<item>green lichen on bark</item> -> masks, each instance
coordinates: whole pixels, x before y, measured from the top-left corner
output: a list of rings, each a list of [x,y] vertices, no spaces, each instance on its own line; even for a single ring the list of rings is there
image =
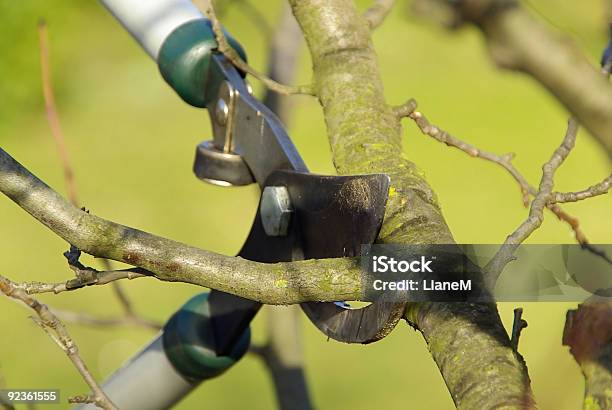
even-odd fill
[[[452,237],[442,216],[434,193],[414,164],[402,156],[401,127],[395,114],[385,101],[376,56],[373,49],[367,21],[345,2],[307,1],[291,1],[293,10],[304,32],[312,55],[315,89],[323,108],[335,166],[339,174],[375,173],[384,172],[391,176],[391,189],[398,194],[389,196],[384,224],[379,237],[379,241],[393,243],[453,243]]]
[[[402,155],[401,128],[399,120],[385,100],[376,57],[372,44],[368,25],[350,0],[290,0],[295,15],[304,33],[312,57],[315,89],[323,109],[335,166],[339,174],[384,172],[391,177],[391,186],[384,222],[378,240],[382,243],[411,244],[440,244],[455,243],[443,216],[435,194],[417,167]],[[479,304],[411,303],[406,310],[405,318],[422,332],[458,408],[475,409],[500,407],[509,408],[533,408],[534,404],[526,368],[519,354],[512,350],[494,302]]]
[[[420,305],[412,304],[407,310],[406,316],[409,322],[416,325],[423,334],[433,357],[440,369],[457,408],[464,409],[514,408],[519,409],[536,407],[529,387],[530,383],[522,357],[512,349],[504,329],[499,325],[501,321],[493,304],[473,304],[459,303],[453,304],[429,303]]]
[[[362,297],[363,280],[359,262],[357,258],[347,258],[286,262],[273,264],[257,263],[240,258],[217,254],[109,221],[76,208],[31,173],[0,148],[0,190],[35,218],[69,243],[91,255],[123,262],[146,269],[158,279],[165,281],[183,282],[220,290],[267,304],[290,304],[312,301],[356,300]]]

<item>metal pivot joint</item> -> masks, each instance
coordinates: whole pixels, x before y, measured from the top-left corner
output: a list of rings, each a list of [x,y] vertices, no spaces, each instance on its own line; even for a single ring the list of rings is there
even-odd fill
[[[287,188],[283,186],[268,186],[263,189],[261,199],[260,212],[262,223],[265,233],[269,236],[283,236],[287,235],[293,210]]]
[[[276,115],[254,97],[245,77],[225,57],[217,52],[217,44],[210,23],[189,0],[101,0],[156,61],[164,80],[190,105],[207,109],[211,119],[213,138],[198,145],[193,170],[200,179],[220,185],[245,185],[255,182],[262,188],[262,198],[249,235],[237,256],[250,260],[265,263],[360,255],[360,245],[374,243],[382,223],[390,180],[385,174],[341,176],[326,176],[311,174]],[[219,375],[239,360],[247,350],[250,339],[249,324],[260,308],[260,303],[215,290],[191,300],[171,318],[158,336],[105,383],[103,387],[118,408],[166,409],[175,404],[203,380]],[[384,337],[400,320],[403,306],[382,301],[357,310],[344,303],[303,303],[302,308],[311,321],[328,337],[347,343],[369,343]],[[240,45],[226,33],[230,45],[246,61],[246,56]]]
[[[254,182],[253,176],[240,154],[236,153],[233,138],[236,115],[236,101],[239,92],[228,81],[222,81],[217,98],[209,103],[208,108],[213,131],[214,139],[200,143],[197,147],[193,170],[197,177],[204,181],[217,185],[227,186],[236,185],[247,185]]]
[[[223,55],[213,55],[209,75],[219,80],[215,96],[207,105],[215,139],[199,144],[194,169],[198,177],[208,182],[227,185],[237,185],[256,181],[262,189],[260,205],[249,235],[238,256],[260,262],[275,262],[305,259],[356,256],[360,254],[362,244],[370,244],[375,240],[382,223],[390,179],[385,175],[321,176],[310,173],[278,118],[267,107],[252,96],[243,78]],[[404,306],[381,302],[359,309],[352,309],[346,303],[303,303],[302,307],[306,314],[325,335],[339,341],[350,343],[369,343],[380,339],[390,332],[400,319]],[[227,352],[260,308],[260,303],[213,291],[210,298],[214,324],[221,352]]]

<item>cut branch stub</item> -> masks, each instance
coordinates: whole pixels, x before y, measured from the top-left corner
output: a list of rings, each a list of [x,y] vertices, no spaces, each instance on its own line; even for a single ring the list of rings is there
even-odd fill
[[[584,408],[589,409],[607,409],[612,408],[612,301],[608,299],[600,299],[594,296],[581,305],[575,310],[568,311],[563,335],[563,344],[570,347],[570,351],[581,368],[585,378],[585,389]]]

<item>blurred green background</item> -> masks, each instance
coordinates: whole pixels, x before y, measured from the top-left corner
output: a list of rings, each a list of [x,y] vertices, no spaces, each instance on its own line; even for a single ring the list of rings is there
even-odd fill
[[[0,0],[0,145],[59,192],[65,193],[62,171],[44,114],[38,55],[37,21],[43,17],[49,24],[51,61],[58,108],[76,175],[80,201],[96,215],[219,253],[235,254],[245,238],[256,208],[258,193],[254,186],[228,189],[203,184],[191,174],[194,146],[211,135],[206,113],[183,104],[163,82],[154,64],[97,2],[72,0]],[[562,139],[567,113],[530,78],[497,70],[489,60],[479,34],[470,28],[450,33],[411,15],[407,2],[399,1],[387,22],[373,34],[389,103],[397,104],[413,96],[432,121],[486,150],[517,153],[515,163],[534,184],[538,181],[541,166]],[[382,342],[367,346],[349,346],[329,341],[304,319],[304,343],[308,377],[315,404],[322,409],[413,408],[451,409],[452,401],[421,336],[403,323]],[[501,168],[448,148],[421,135],[411,123],[405,123],[405,153],[422,168],[439,197],[445,215],[457,241],[465,243],[500,243],[526,216],[516,184]],[[10,388],[61,388],[63,398],[88,390],[66,357],[30,319],[28,310],[1,297],[0,370]],[[579,369],[560,340],[566,313],[575,303],[524,303],[525,316],[530,325],[522,335],[520,349],[528,363],[535,393],[542,409],[578,409],[581,405],[583,383]],[[71,275],[61,254],[68,246],[6,198],[0,196],[0,273],[16,280],[60,281]],[[265,409],[274,408],[273,390],[263,365],[255,358],[247,357],[224,376],[206,383],[177,408]],[[594,63],[607,42],[603,0],[569,2],[562,0],[532,0],[526,4],[546,25],[571,37]],[[68,325],[95,377],[104,378],[153,336],[150,331],[136,328],[96,328]],[[334,173],[321,111],[315,98],[295,97],[290,135],[313,172]],[[557,175],[558,190],[579,190],[610,174],[610,164],[593,139],[582,132],[576,148]],[[138,312],[162,322],[199,288],[142,279],[124,284]],[[237,1],[224,5],[223,23],[247,49],[252,65],[264,71],[268,44],[259,24]],[[121,311],[108,286],[40,298],[54,307],[110,316]],[[594,244],[612,242],[611,199],[608,195],[565,207],[579,217],[585,232]],[[531,243],[573,243],[570,229],[549,213],[541,229],[529,239]],[[282,5],[279,1],[252,1],[271,26],[277,21]],[[311,74],[307,51],[303,45],[299,83],[309,82]],[[254,322],[255,341],[264,341],[265,310]],[[506,326],[511,326],[513,304],[503,303],[499,309]],[[251,81],[259,95],[263,91],[258,83]]]

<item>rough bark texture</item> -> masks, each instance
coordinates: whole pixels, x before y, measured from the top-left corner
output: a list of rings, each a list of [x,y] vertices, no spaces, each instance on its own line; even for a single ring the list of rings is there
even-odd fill
[[[313,60],[314,86],[323,108],[335,165],[340,174],[384,172],[391,176],[391,188],[384,224],[378,239],[384,243],[424,244],[453,243],[453,238],[443,218],[434,193],[414,164],[402,156],[400,121],[385,101],[376,56],[372,46],[368,24],[359,14],[350,0],[290,0],[294,13],[304,32]],[[473,409],[504,407],[508,408],[529,408],[534,406],[526,368],[520,356],[510,348],[510,343],[499,318],[495,304],[491,302],[486,304],[454,304],[432,303],[410,304],[406,312],[406,319],[422,332],[457,407]]]
[[[362,296],[362,282],[359,260],[350,258],[340,259],[314,260],[272,264],[257,263],[236,257],[220,255],[157,236],[103,219],[76,208],[23,167],[0,148],[0,190],[35,218],[69,243],[91,255],[123,262],[153,271],[155,278],[166,281],[179,281],[216,289],[268,304],[289,304],[311,301],[359,300]]]

